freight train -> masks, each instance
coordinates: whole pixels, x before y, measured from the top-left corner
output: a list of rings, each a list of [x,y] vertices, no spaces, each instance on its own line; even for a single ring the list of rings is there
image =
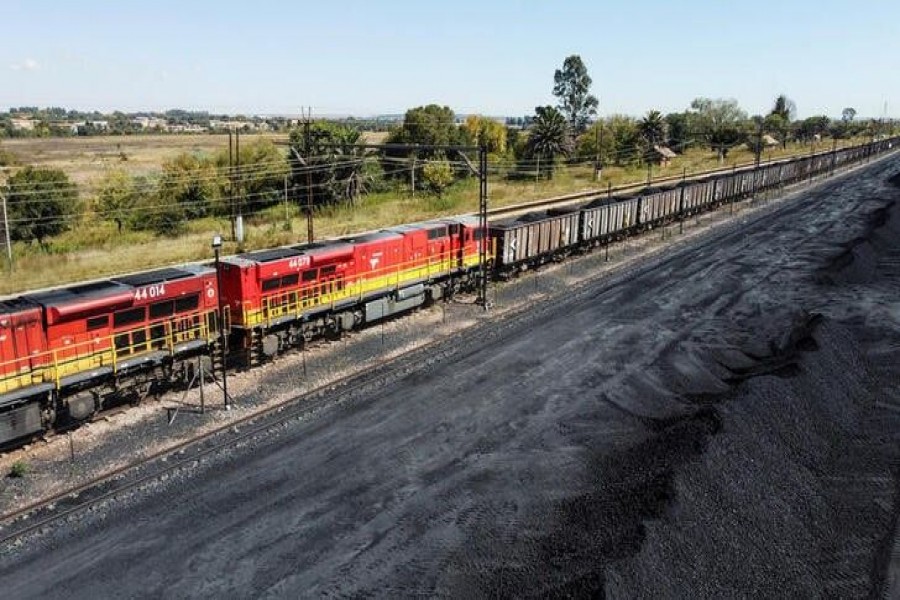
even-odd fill
[[[226,257],[216,264],[173,267],[18,296],[0,301],[0,446],[9,447],[56,428],[85,421],[111,405],[135,402],[192,380],[199,357],[213,362],[239,359],[250,367],[319,336],[337,335],[475,287],[481,271],[481,244],[487,244],[489,276],[497,279],[658,226],[763,191],[804,180],[891,150],[896,140],[883,141],[664,187],[647,188],[632,196],[599,198],[578,207],[535,212],[514,218],[491,221],[485,231],[476,217],[464,216],[398,226],[354,237],[264,250]]]

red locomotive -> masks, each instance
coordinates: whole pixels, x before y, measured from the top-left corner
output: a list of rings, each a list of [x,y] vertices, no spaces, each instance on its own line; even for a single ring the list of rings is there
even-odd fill
[[[251,362],[274,355],[286,348],[318,335],[335,334],[414,308],[469,284],[470,271],[479,265],[477,218],[459,217],[391,228],[350,238],[249,253],[224,259],[221,267],[222,295],[230,311],[234,347],[240,346],[249,353]]]
[[[205,266],[187,266],[152,271],[119,278],[29,294],[0,303],[0,443],[41,431],[62,420],[84,420],[109,403],[141,397],[157,386],[183,378],[186,359],[206,351],[216,342],[218,295],[215,270]]]
[[[220,319],[217,274],[212,265],[169,268],[20,296],[0,302],[0,445],[46,430],[61,422],[85,420],[112,403],[134,401],[191,377],[191,359],[201,355],[218,356],[219,326],[223,318],[231,322],[231,347],[255,362],[318,335],[338,333],[421,305],[466,285],[478,264],[480,236],[476,218],[460,217],[397,227],[352,238],[254,252],[226,258],[219,264],[224,312]]]

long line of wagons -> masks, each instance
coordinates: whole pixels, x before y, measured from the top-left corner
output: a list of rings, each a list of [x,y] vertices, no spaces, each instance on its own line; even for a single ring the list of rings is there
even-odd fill
[[[217,265],[192,265],[169,268],[27,294],[0,300],[0,446],[10,447],[56,427],[84,422],[110,405],[135,402],[193,380],[198,358],[212,362],[242,358],[251,366],[322,335],[337,335],[473,287],[481,270],[480,247],[487,242],[490,274],[495,279],[590,248],[763,191],[803,180],[890,150],[896,140],[882,140],[864,145],[664,187],[647,188],[635,195],[598,198],[579,207],[536,212],[510,219],[491,221],[485,233],[476,218],[465,216],[399,226],[354,237],[252,252],[224,258]],[[227,338],[226,353],[219,344]]]

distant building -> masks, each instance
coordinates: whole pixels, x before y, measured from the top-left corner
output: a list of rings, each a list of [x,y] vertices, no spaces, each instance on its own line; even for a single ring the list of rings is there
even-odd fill
[[[173,133],[201,133],[207,131],[207,128],[196,124],[171,124],[164,127],[165,131]]]
[[[140,116],[132,119],[132,123],[139,126],[143,129],[161,128],[165,128],[168,124],[167,120],[161,118],[145,116]]]
[[[97,120],[93,121],[81,121],[68,123],[68,126],[73,134],[78,134],[82,130],[88,128],[88,126],[97,131],[106,131],[109,127],[109,122],[105,120]]]
[[[37,123],[36,121],[30,118],[14,118],[10,120],[10,121],[14,130],[27,131],[33,131]]]
[[[654,145],[651,152],[651,158],[655,163],[664,167],[669,165],[669,161],[677,157],[676,153],[666,146]]]

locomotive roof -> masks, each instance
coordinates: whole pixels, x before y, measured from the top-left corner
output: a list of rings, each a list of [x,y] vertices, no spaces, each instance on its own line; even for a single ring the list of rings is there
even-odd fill
[[[192,265],[176,268],[165,268],[147,272],[134,274],[127,276],[113,278],[113,281],[136,287],[141,287],[147,285],[177,280],[195,276],[214,272],[214,268],[208,266]]]
[[[236,258],[254,262],[262,263],[294,257],[304,254],[299,249],[288,247],[271,249],[255,251],[238,255]]]
[[[448,223],[441,221],[426,221],[415,223],[398,225],[387,228],[382,231],[391,232],[404,232],[439,229],[447,227]]]
[[[389,231],[379,231],[377,232],[369,233],[354,237],[343,238],[339,241],[352,244],[365,243],[376,241],[389,240],[394,240],[400,238],[400,234]]]
[[[291,247],[303,253],[314,257],[318,255],[339,253],[343,252],[348,253],[352,252],[352,245],[339,241],[326,241],[322,242],[312,242]]]
[[[440,219],[441,222],[448,223],[458,223],[463,224],[468,226],[477,227],[479,224],[479,217],[471,215],[459,215],[461,216],[449,217]]]
[[[127,285],[113,281],[99,281],[85,284],[81,284],[27,295],[23,297],[45,306],[51,306],[104,298],[109,297],[119,298],[123,296],[131,297],[132,288]]]
[[[32,308],[36,308],[36,304],[28,299],[23,297],[15,297],[0,301],[0,313],[10,313],[25,310]]]

